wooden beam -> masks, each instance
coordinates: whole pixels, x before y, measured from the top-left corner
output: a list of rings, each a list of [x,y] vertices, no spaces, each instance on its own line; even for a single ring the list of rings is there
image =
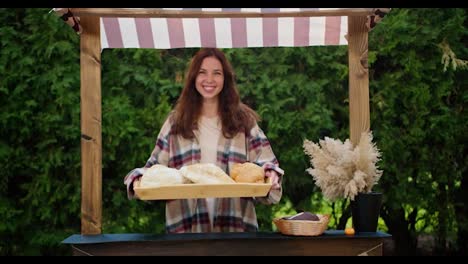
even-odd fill
[[[73,14],[80,17],[85,16],[112,17],[150,17],[173,18],[204,18],[208,17],[212,18],[241,17],[303,17],[326,16],[365,16],[374,14],[375,8],[352,8],[316,10],[281,12],[264,13],[254,12],[239,12],[213,11],[213,12],[189,10],[164,10],[160,8],[71,8]]]
[[[368,59],[368,30],[366,25],[367,17],[364,16],[360,17],[350,16],[348,19],[348,46],[349,68],[349,85],[350,137],[351,142],[355,145],[359,144],[360,137],[362,132],[369,131],[370,127],[369,93]]]
[[[81,234],[101,234],[102,202],[102,155],[101,100],[101,57],[100,24],[99,17],[81,17],[81,24],[83,29],[80,46],[81,52],[80,56],[81,78],[81,152],[82,174],[82,188],[81,193],[82,197],[81,208]]]

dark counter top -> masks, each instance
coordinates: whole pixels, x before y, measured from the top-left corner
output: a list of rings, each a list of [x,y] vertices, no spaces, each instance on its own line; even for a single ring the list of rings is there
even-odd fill
[[[370,238],[388,238],[392,236],[383,232],[368,232],[358,233],[352,236],[348,236],[344,234],[344,230],[328,230],[319,236],[290,236],[275,232],[238,233],[195,233],[173,234],[146,234],[136,233],[114,234],[86,235],[74,234],[62,241],[65,244],[92,244],[101,243],[124,242],[155,241],[183,241],[206,240],[223,240],[230,239],[234,240],[238,239],[245,240],[253,239],[260,240],[265,239],[269,240],[273,239],[275,240],[308,239],[319,240],[326,239],[326,240],[339,238],[340,239],[347,238],[351,239]]]

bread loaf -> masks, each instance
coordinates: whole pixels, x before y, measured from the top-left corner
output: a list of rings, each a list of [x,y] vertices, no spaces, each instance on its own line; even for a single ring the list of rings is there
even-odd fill
[[[222,169],[217,166],[213,164],[207,163],[201,163],[197,164],[188,165],[183,167],[179,170],[183,177],[189,180],[194,183],[199,184],[217,184],[232,183],[236,182],[228,176]]]
[[[188,182],[177,169],[167,167],[167,166],[156,164],[146,170],[141,178],[140,187],[153,187],[171,185],[179,184],[183,184]]]
[[[265,183],[265,173],[263,168],[253,163],[249,162],[246,162],[241,164],[241,163],[234,164],[230,171],[230,175],[232,179],[237,182],[242,183]]]

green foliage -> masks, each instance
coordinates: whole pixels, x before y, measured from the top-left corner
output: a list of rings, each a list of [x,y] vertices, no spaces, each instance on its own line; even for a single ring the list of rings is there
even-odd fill
[[[466,58],[468,53],[463,41],[467,37],[466,18],[466,9],[426,9],[398,10],[392,12],[373,33],[369,46],[379,48],[376,61],[372,67],[375,71],[371,85],[371,123],[374,129],[376,139],[383,152],[383,166],[385,170],[380,187],[385,191],[384,217],[388,225],[392,220],[392,211],[405,206],[408,216],[423,209],[425,213],[415,218],[408,217],[406,223],[410,230],[420,232],[434,230],[438,237],[448,238],[447,232],[456,228],[454,205],[458,201],[452,200],[457,188],[455,183],[462,180],[462,172],[467,170],[465,159],[467,136],[463,130],[466,125],[466,95],[467,79],[459,77],[467,74],[443,70],[444,66],[441,62],[442,52],[438,44],[446,40],[459,57]],[[435,217],[439,225],[433,225]],[[423,221],[425,225],[416,225]],[[423,229],[416,230],[417,226]]]
[[[79,231],[80,193],[80,165],[79,90],[78,41],[73,33],[64,25],[57,25],[56,18],[47,14],[44,9],[0,9],[1,24],[0,73],[1,108],[0,117],[2,124],[0,147],[2,177],[1,184],[1,218],[6,219],[0,231],[2,237],[1,254],[47,255],[57,252],[58,243],[63,239],[65,234]],[[57,36],[61,41],[55,41]]]
[[[440,246],[446,241],[455,249],[464,243],[453,240],[463,238],[463,231],[468,231],[468,220],[462,205],[468,201],[462,187],[466,185],[467,158],[466,105],[468,100],[466,70],[449,68],[445,71],[441,61],[443,54],[440,43],[447,43],[458,58],[467,60],[467,9],[393,9],[369,35],[371,129],[384,157],[380,166],[385,172],[377,189],[384,192],[384,205],[379,226],[397,237],[410,237],[409,241],[422,233],[434,233]],[[69,248],[59,243],[69,235],[80,233],[81,181],[79,36],[48,9],[0,9],[0,143],[0,168],[3,172],[0,182],[0,217],[1,255],[47,255],[70,254]],[[303,139],[317,141],[325,136],[344,139],[349,136],[348,81],[347,46],[320,47],[224,49],[233,65],[243,101],[255,109],[262,118],[260,125],[267,135],[284,171],[284,199],[274,206],[257,205],[257,212],[261,231],[276,230],[272,223],[273,218],[295,213],[300,210],[332,214],[331,228],[341,228],[350,222],[347,201],[330,202],[325,200],[305,170],[310,166],[302,148]],[[144,202],[127,199],[123,177],[133,168],[143,166],[152,151],[158,131],[179,95],[188,61],[197,49],[154,50],[150,49],[107,49],[102,52],[102,67],[103,233],[164,233],[164,204],[160,202]],[[396,248],[403,247],[403,241],[396,239]]]

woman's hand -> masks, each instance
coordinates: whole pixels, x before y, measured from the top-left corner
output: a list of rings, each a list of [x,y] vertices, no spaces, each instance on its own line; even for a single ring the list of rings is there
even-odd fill
[[[270,169],[265,172],[265,176],[272,179],[270,181],[272,184],[272,186],[270,190],[279,189],[280,189],[279,176],[277,172],[273,170]]]

